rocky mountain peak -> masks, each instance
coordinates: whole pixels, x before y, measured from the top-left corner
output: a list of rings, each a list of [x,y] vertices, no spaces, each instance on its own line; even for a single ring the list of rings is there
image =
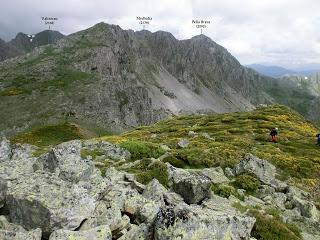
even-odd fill
[[[204,41],[209,43],[213,43],[216,44],[212,39],[204,34],[200,34],[200,35],[193,36],[191,39],[191,40],[200,41]]]
[[[236,59],[223,48],[204,35],[197,36],[188,40],[177,40],[171,33],[160,31],[153,33],[145,30],[141,31],[124,30],[116,25],[112,25],[101,22],[88,29],[69,35],[51,46],[43,47],[41,52],[32,53],[18,64],[12,60],[3,74],[9,74],[12,78],[6,78],[6,86],[11,86],[4,90],[8,102],[12,98],[10,90],[18,88],[16,97],[24,96],[33,101],[30,93],[37,94],[37,98],[45,98],[51,92],[47,90],[52,88],[61,93],[62,98],[54,103],[54,111],[65,112],[65,103],[70,103],[72,115],[85,121],[99,121],[103,126],[118,129],[128,128],[141,124],[149,124],[169,114],[179,114],[183,112],[225,112],[252,109],[257,102],[262,103],[270,100],[256,90],[259,88],[258,77],[240,65]],[[51,36],[57,34],[52,32],[44,32],[35,36],[35,43],[46,38],[47,34]],[[23,76],[23,86],[15,84],[14,79]],[[28,67],[22,62],[32,62],[32,68]],[[74,86],[72,91],[67,90],[66,86]],[[47,112],[51,106],[45,106]],[[38,79],[35,81],[28,78]],[[55,95],[54,99],[61,94]]]
[[[22,55],[31,51],[35,48],[44,45],[55,43],[59,40],[65,36],[58,31],[46,30],[33,35],[32,42],[27,34],[20,32],[17,34],[15,38],[8,42],[2,42],[0,48],[0,60],[2,60],[13,57],[17,56]]]

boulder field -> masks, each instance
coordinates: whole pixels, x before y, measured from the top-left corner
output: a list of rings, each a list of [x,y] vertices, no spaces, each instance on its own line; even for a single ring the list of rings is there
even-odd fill
[[[116,145],[104,141],[78,140],[63,143],[36,157],[37,147],[24,144],[11,144],[7,139],[1,139],[0,148],[0,239],[34,240],[47,239],[52,240],[83,239],[111,240],[148,239],[162,240],[171,239],[252,239],[251,234],[256,222],[256,218],[236,209],[235,204],[246,206],[260,206],[261,211],[271,205],[282,211],[281,217],[288,222],[302,221],[307,229],[304,235],[306,239],[317,239],[319,212],[313,203],[308,200],[308,193],[276,179],[276,168],[267,161],[249,155],[233,168],[180,169],[166,163],[168,174],[168,186],[161,185],[158,180],[154,179],[145,185],[138,182],[134,174],[111,167],[107,168],[104,175],[96,168],[93,159],[81,156],[81,149],[98,149],[115,161],[122,161],[126,164],[136,164],[130,160],[130,153]],[[216,195],[212,192],[212,184],[224,184],[232,181],[234,177],[243,173],[252,173],[262,182],[255,196],[244,194],[241,200],[232,195],[227,198]],[[161,157],[154,160],[151,164],[161,161]],[[314,231],[313,235],[307,232]]]

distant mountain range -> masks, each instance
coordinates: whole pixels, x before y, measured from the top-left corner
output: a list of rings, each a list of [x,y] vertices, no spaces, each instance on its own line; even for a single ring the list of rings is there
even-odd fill
[[[59,34],[49,42],[55,43],[33,48],[39,45],[45,44],[48,35],[53,33],[48,31],[44,38],[36,37],[45,41],[36,40],[30,45],[27,39],[24,46],[19,39],[26,39],[24,35],[18,34],[17,38],[5,46],[5,51],[12,46],[21,46],[14,48],[29,53],[0,62],[0,131],[18,132],[34,126],[52,124],[63,121],[72,121],[88,128],[96,127],[110,131],[120,131],[140,125],[147,125],[172,115],[209,112],[218,113],[250,110],[261,104],[283,103],[289,106],[313,120],[318,120],[319,97],[299,82],[290,80],[283,81],[260,74],[254,70],[243,66],[224,48],[202,34],[186,40],[177,40],[171,33],[160,31],[156,32],[124,30],[118,26],[100,23],[88,29],[64,37]]]
[[[320,65],[318,69],[317,70],[317,65],[314,66],[314,69],[305,69],[301,68],[293,69],[289,69],[277,66],[273,66],[260,64],[252,64],[248,65],[245,65],[250,68],[251,68],[260,73],[267,76],[274,77],[279,78],[277,77],[282,77],[286,75],[299,75],[297,76],[311,75],[320,72]]]
[[[31,42],[28,35],[23,33],[18,33],[16,37],[10,41],[8,42],[3,41],[5,40],[0,39],[0,61],[5,60],[5,59],[17,56],[22,55],[31,51],[36,47],[38,47],[44,45],[55,43],[59,40],[64,37],[64,35],[56,31],[46,30],[39,33],[35,34]]]

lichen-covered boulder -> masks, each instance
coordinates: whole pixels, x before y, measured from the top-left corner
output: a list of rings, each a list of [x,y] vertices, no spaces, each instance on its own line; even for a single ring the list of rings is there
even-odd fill
[[[274,188],[279,191],[283,191],[288,187],[286,183],[276,179],[275,177],[276,175],[276,167],[267,161],[262,159],[260,159],[250,154],[244,158],[241,162],[234,167],[234,171],[235,175],[239,175],[245,173],[251,173],[256,175],[261,182]]]
[[[80,153],[82,145],[81,140],[74,140],[60,144],[53,148],[46,154],[38,158],[36,164],[34,164],[34,169],[39,169],[50,172],[54,173],[59,176],[62,180],[72,182],[86,189],[94,199],[98,200],[102,193],[106,191],[107,185],[106,181],[102,178],[99,170],[94,167],[94,162],[88,159],[82,159]]]
[[[121,171],[116,170],[114,167],[111,167],[106,170],[105,175],[106,179],[113,184],[115,184],[120,181],[124,181],[125,179],[125,177],[126,173]]]
[[[25,229],[30,230],[36,228],[41,228],[45,236],[46,236],[53,231],[62,228],[72,230],[76,229],[83,221],[91,216],[94,211],[96,202],[88,193],[86,189],[75,184],[64,181],[52,174],[43,172],[35,172],[35,173],[23,175],[11,183],[7,190],[6,199],[6,205],[9,211],[11,221],[24,227]]]
[[[255,219],[241,214],[228,214],[224,212],[211,210],[202,206],[192,205],[193,206],[179,205],[173,208],[171,207],[162,207],[157,216],[154,229],[154,237],[156,240],[179,239],[188,240],[195,239],[199,240],[214,239],[231,239],[236,240],[249,239],[251,231],[255,222]]]
[[[167,189],[162,185],[161,185],[157,179],[153,179],[150,183],[147,184],[145,189],[142,194],[145,198],[153,200],[161,204],[164,204],[164,196],[167,192]]]
[[[14,231],[4,230],[0,229],[0,239],[5,240],[41,240],[41,229],[37,229],[28,231]]]
[[[0,216],[0,239],[5,240],[12,240],[10,239],[19,240],[41,240],[42,234],[41,229],[33,229],[29,231],[26,230],[22,227],[18,225],[9,222],[6,216]]]
[[[188,171],[181,169],[176,168],[168,164],[169,182],[172,190],[182,196],[185,202],[189,204],[199,203],[206,198],[209,198],[211,195],[211,180],[207,177],[203,175],[193,173],[189,173]]]
[[[34,159],[21,159],[17,160],[2,161],[2,163],[0,160],[0,207],[2,207],[5,203],[7,192],[9,186],[14,185],[12,182],[20,178],[24,175],[28,174],[32,174],[34,171],[33,169]]]
[[[131,156],[130,152],[123,148],[117,145],[106,141],[91,140],[90,140],[83,141],[83,145],[82,143],[83,149],[90,151],[98,151],[106,157],[104,158],[106,158],[117,161],[123,160],[127,160],[131,158]]]
[[[143,224],[136,225],[134,224],[130,224],[130,226],[127,232],[122,236],[117,240],[131,240],[135,239],[140,240],[148,239],[152,239],[149,229],[149,228],[146,224],[142,223]]]
[[[129,224],[130,224],[130,220],[128,216],[124,215],[122,216],[121,212],[117,205],[113,204],[112,205],[112,206],[108,208],[103,201],[99,202],[92,217],[84,221],[79,229],[81,231],[87,230],[100,226],[104,225],[109,226],[110,229],[112,233],[117,233],[124,229],[126,229]]]
[[[138,190],[132,185],[131,179],[127,179],[123,173],[118,171],[114,169],[110,169],[110,170],[106,172],[106,177],[115,181],[111,181],[108,190],[101,200],[105,203],[108,208],[115,205],[119,208],[121,212],[129,216],[133,219],[138,223],[144,222],[150,224],[152,223],[160,207],[164,203],[153,200],[149,193],[146,193],[146,197],[140,194]],[[117,176],[116,172],[120,173],[118,177]]]
[[[10,159],[11,155],[11,148],[9,140],[5,139],[7,138],[4,138],[0,139],[0,162],[3,161]]]
[[[58,174],[60,178],[67,181],[71,181],[76,183],[81,180],[87,180],[96,170],[92,161],[86,159],[82,159],[80,153],[82,145],[81,140],[74,140],[60,144],[53,148],[46,154],[42,156],[38,159],[39,164],[39,168],[48,171]]]
[[[49,240],[73,240],[71,239],[78,240],[112,240],[112,237],[111,232],[108,226],[101,226],[85,231],[72,231],[63,229],[54,231],[50,236]]]
[[[297,208],[301,215],[302,216],[306,218],[308,218],[312,221],[317,222],[319,219],[320,214],[315,205],[310,201],[304,200],[294,196],[291,200],[290,202],[293,204],[293,207]]]
[[[11,160],[19,161],[20,160],[34,159],[33,152],[39,147],[37,147],[33,145],[27,144],[23,144],[17,143],[11,147]]]
[[[140,195],[138,195],[127,198],[124,203],[124,212],[130,216],[131,216],[136,219],[137,222],[140,223],[144,222],[149,223],[149,224],[153,222],[160,208],[161,204],[159,203],[145,198]]]

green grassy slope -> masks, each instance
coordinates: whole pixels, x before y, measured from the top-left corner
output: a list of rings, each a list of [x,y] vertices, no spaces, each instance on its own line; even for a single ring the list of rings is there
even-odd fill
[[[87,130],[74,123],[66,123],[68,122],[55,125],[45,126],[32,129],[28,131],[15,135],[11,140],[15,143],[26,143],[30,144],[46,149],[47,147],[56,145],[60,143],[76,139],[80,139],[91,138],[96,136],[94,133]]]
[[[118,136],[107,136],[102,138],[112,142],[125,144],[137,142],[159,144],[164,144],[170,147],[174,157],[170,161],[178,167],[193,168],[216,166],[229,167],[233,166],[241,160],[246,154],[251,153],[259,157],[269,161],[277,166],[280,174],[280,178],[289,180],[301,185],[311,187],[315,186],[319,182],[320,174],[320,146],[316,146],[316,140],[315,135],[319,130],[311,123],[307,121],[299,114],[286,107],[278,105],[269,107],[261,108],[251,112],[211,115],[205,115],[201,116],[197,115],[176,117],[163,121],[161,121],[151,126],[143,126]],[[278,127],[279,131],[278,144],[271,143],[269,135],[270,129],[274,127]],[[191,144],[186,148],[179,148],[177,144],[181,139],[188,139]],[[198,133],[198,137],[194,138],[188,135],[189,130]],[[209,134],[211,139],[202,136],[203,132]]]
[[[244,156],[250,153],[267,160],[277,166],[279,174],[278,178],[284,179],[309,191],[319,185],[320,175],[320,146],[317,146],[315,136],[319,130],[311,123],[307,121],[299,114],[284,106],[276,105],[264,108],[260,108],[254,111],[248,112],[210,115],[195,115],[174,117],[149,126],[142,126],[120,135],[112,135],[101,137],[101,139],[120,144],[133,154],[133,160],[143,158],[158,157],[165,152],[160,145],[166,145],[171,149],[172,157],[165,160],[178,167],[189,168],[198,168],[216,166],[231,167],[238,163]],[[41,128],[20,134],[12,138],[16,142],[25,142],[44,147],[72,139],[85,137],[72,125],[58,125]],[[269,133],[272,127],[279,127],[278,143],[271,143]],[[188,139],[191,143],[187,148],[179,148],[177,144],[181,139]],[[197,137],[188,136],[189,131],[197,132]],[[205,132],[210,138],[203,136]]]

